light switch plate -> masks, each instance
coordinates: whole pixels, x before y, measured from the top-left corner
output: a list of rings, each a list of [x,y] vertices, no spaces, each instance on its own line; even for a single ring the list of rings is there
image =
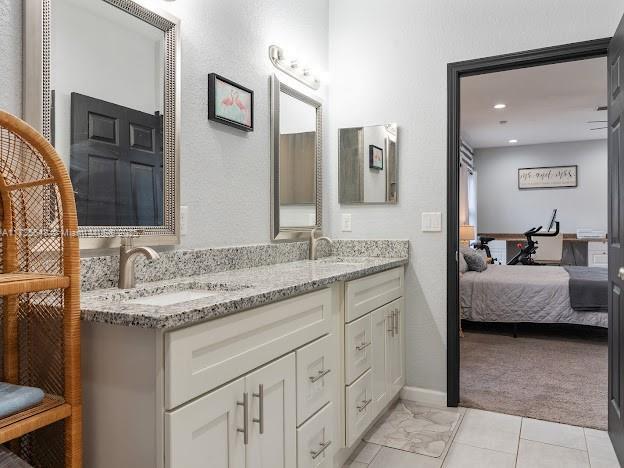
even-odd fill
[[[441,213],[439,212],[423,212],[422,215],[421,228],[422,232],[439,232],[442,230]]]
[[[350,214],[342,214],[342,221],[341,228],[342,232],[351,232],[352,230],[352,215]]]
[[[187,235],[188,229],[188,225],[189,207],[187,206],[180,206],[180,235]]]

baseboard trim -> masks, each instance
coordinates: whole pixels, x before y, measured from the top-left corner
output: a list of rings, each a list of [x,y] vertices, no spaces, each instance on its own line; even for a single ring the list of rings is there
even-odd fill
[[[401,399],[426,404],[447,407],[447,396],[446,392],[427,389],[418,387],[404,386],[401,390],[400,395]]]

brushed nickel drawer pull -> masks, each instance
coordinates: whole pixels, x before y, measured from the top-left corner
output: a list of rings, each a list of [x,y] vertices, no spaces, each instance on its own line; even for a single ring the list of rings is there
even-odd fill
[[[309,381],[312,383],[314,383],[321,379],[331,372],[331,370],[330,369],[326,369],[324,370],[320,370],[316,376],[311,376],[309,377]]]
[[[311,451],[310,453],[313,460],[314,460],[320,456],[332,443],[332,441],[326,441],[328,442],[321,443],[320,446],[321,448],[317,451]]]
[[[262,434],[264,433],[264,388],[263,384],[260,384],[258,393],[253,393],[253,396],[259,399],[259,417],[253,419],[253,422],[259,424],[259,433]]]
[[[396,309],[395,312],[395,334],[398,334],[399,332],[399,316],[400,312],[399,309]]]
[[[243,429],[237,428],[237,432],[243,433],[244,439],[244,444],[247,445],[249,441],[249,430],[248,423],[249,409],[248,394],[246,391],[243,395],[243,402],[237,401],[237,405],[243,407],[244,419]]]
[[[362,402],[362,404],[358,406],[357,407],[358,412],[362,412],[372,401],[372,398]]]
[[[371,345],[371,342],[367,342],[369,343],[363,343],[357,346],[356,345],[356,350],[359,351],[361,351],[365,349]]]

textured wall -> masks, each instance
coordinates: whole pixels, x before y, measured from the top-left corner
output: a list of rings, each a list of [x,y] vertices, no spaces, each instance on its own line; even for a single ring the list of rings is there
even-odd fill
[[[21,100],[21,26],[22,4],[21,0],[0,0],[0,108],[14,114],[21,116],[22,109]]]
[[[266,0],[260,1],[238,0],[186,0],[174,2],[150,0],[150,4],[169,10],[182,20],[182,121],[181,196],[183,204],[189,206],[189,233],[182,239],[183,247],[219,246],[270,241],[270,161],[269,76],[276,71],[268,59],[268,46],[274,43],[295,51],[319,71],[327,70],[328,42],[328,0]],[[211,72],[216,72],[255,91],[255,132],[247,133],[207,120],[207,75]],[[308,94],[323,98],[324,92],[315,93],[280,74],[282,80]]]
[[[578,228],[587,228],[607,230],[608,197],[607,184],[607,140],[586,141],[480,149],[475,150],[475,164],[477,171],[477,194],[478,226],[479,232],[498,233],[521,233],[533,226],[547,223],[553,208],[558,208],[558,217],[563,233],[575,233]],[[519,190],[517,184],[518,168],[553,166],[578,165],[578,188]]]
[[[238,0],[181,0],[173,3],[160,0],[145,0],[147,5],[170,12],[180,18],[182,35],[181,197],[182,205],[189,205],[189,231],[182,239],[182,247],[214,246],[269,242],[270,207],[269,76],[276,71],[268,59],[268,46],[274,43],[292,51],[319,72],[327,71],[328,41],[328,0],[266,0],[260,1]],[[19,113],[21,108],[21,44],[21,0],[0,0],[0,106]],[[247,133],[207,120],[207,74],[215,71],[255,91],[255,132]],[[324,101],[325,91],[313,92],[277,71],[283,82]]]
[[[337,165],[337,128],[393,122],[399,124],[399,159],[400,175],[399,202],[398,206],[342,207],[338,205],[336,171],[332,171],[327,187],[332,219],[330,224],[334,236],[360,238],[410,238],[412,258],[406,277],[408,313],[407,318],[407,380],[409,385],[442,391],[446,390],[446,234],[420,232],[420,216],[422,211],[440,211],[446,220],[446,138],[447,112],[446,64],[451,62],[609,36],[613,33],[624,10],[622,0],[526,0],[521,2],[509,0],[436,1],[372,0],[340,0],[330,2],[330,69],[332,76],[330,91],[330,136],[328,162],[334,169]],[[352,213],[353,233],[339,232],[341,213]]]

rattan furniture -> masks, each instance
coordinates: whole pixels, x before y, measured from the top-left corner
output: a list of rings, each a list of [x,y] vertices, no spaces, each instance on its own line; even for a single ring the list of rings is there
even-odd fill
[[[65,165],[49,142],[25,122],[0,110],[0,220],[2,232],[0,238],[0,318],[2,326],[2,368],[0,381],[42,388],[47,395],[39,405],[0,420],[0,445],[9,442],[6,446],[32,466],[50,468],[59,466],[80,467],[82,458],[81,431],[79,268],[79,253],[76,211],[72,187]]]

